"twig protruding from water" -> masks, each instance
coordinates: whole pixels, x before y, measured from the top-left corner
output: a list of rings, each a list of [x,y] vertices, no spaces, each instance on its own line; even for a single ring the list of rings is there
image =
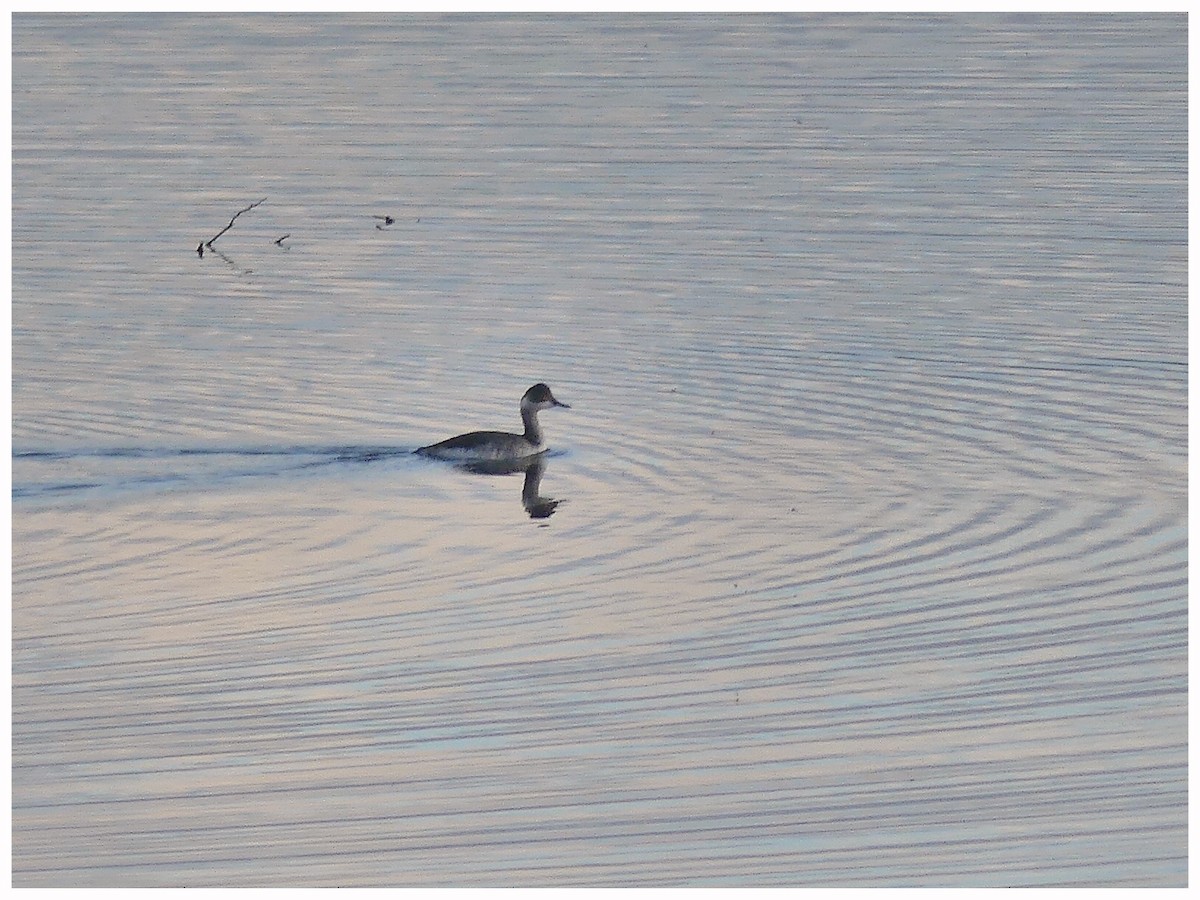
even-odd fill
[[[244,213],[249,211],[264,203],[267,198],[263,198],[238,211],[231,219],[228,225],[207,241],[202,241],[197,248],[197,252],[200,257],[203,257],[204,248],[212,249],[212,244],[220,237],[231,228],[238,217]]]

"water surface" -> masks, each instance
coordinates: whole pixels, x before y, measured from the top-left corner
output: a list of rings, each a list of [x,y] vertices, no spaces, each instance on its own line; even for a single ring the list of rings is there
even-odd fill
[[[18,16],[13,23],[13,860],[17,886],[491,885],[1178,886],[1186,883],[1186,33],[1184,17],[394,17]],[[412,448],[473,428],[516,428],[519,395],[543,379],[570,408],[542,415],[554,450],[535,477],[475,474],[411,456]],[[195,247],[260,198],[203,256]]]

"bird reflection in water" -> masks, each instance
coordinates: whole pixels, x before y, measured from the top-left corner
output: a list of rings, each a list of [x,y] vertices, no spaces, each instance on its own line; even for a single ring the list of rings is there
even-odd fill
[[[529,516],[534,519],[545,519],[551,516],[562,501],[540,496],[540,483],[546,467],[546,453],[517,460],[477,461],[466,462],[458,464],[459,468],[476,474],[491,475],[510,475],[524,472],[525,477],[522,492],[522,503]]]

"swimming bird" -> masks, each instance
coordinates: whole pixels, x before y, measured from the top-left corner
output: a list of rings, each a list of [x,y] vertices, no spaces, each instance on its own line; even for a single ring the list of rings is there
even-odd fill
[[[524,434],[518,434],[494,431],[480,431],[463,434],[429,446],[418,448],[416,453],[438,459],[465,462],[518,460],[534,456],[545,451],[547,447],[538,419],[538,412],[554,407],[571,408],[555,398],[546,384],[538,383],[527,389],[520,402],[521,415],[524,425]]]

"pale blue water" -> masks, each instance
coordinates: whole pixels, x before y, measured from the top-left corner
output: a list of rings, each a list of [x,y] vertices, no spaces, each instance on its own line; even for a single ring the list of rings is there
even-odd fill
[[[411,17],[15,16],[13,24],[13,869],[16,886],[585,885],[1013,886],[1186,884],[1186,849],[1186,19],[1182,16]],[[473,428],[517,429],[520,393],[543,379],[571,407],[542,417],[554,451],[537,478],[482,476],[412,457],[410,449]],[[264,197],[202,256],[195,247]]]

